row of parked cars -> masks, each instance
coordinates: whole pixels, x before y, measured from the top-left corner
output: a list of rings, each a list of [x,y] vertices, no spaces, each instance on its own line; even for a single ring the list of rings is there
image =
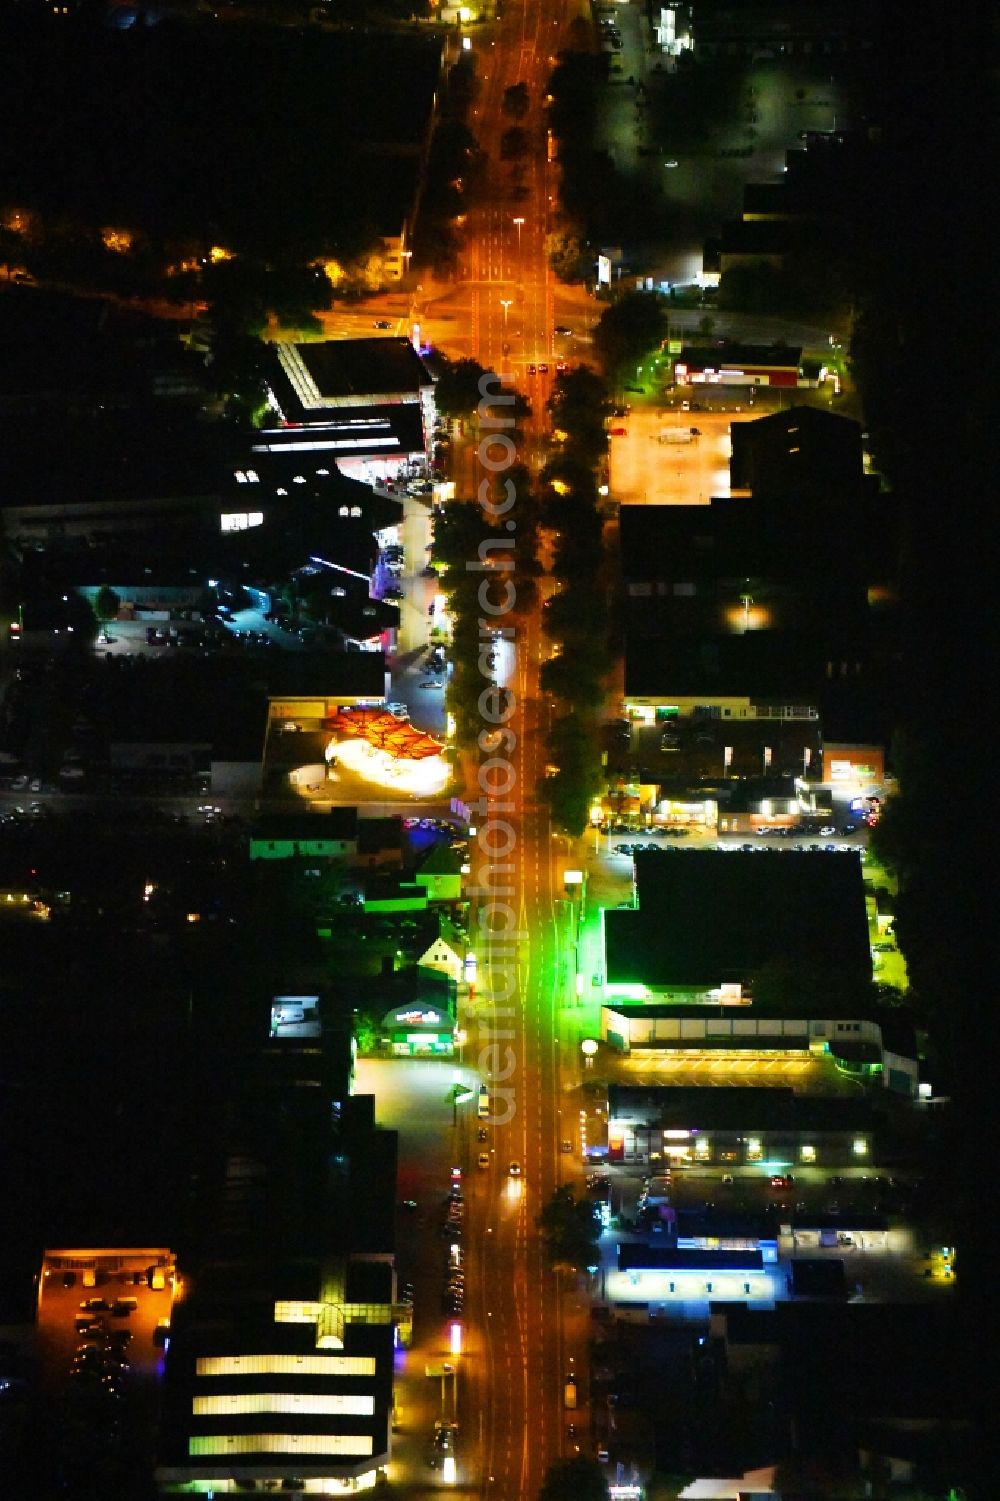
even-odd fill
[[[445,1202],[445,1214],[441,1232],[443,1237],[450,1242],[445,1269],[445,1278],[442,1296],[442,1311],[449,1315],[459,1315],[464,1311],[465,1281],[462,1250],[460,1244],[464,1215],[464,1202],[461,1183],[461,1169],[453,1168],[448,1196]]]

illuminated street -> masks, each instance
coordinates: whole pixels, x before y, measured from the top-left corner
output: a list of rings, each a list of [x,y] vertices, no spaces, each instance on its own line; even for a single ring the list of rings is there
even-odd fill
[[[988,360],[979,359],[993,265],[984,156],[995,100],[993,15],[960,6],[932,31],[898,3],[670,0],[11,0],[0,8],[5,77],[0,155],[0,402],[9,416],[0,461],[0,1325],[0,1501],[140,1501],[192,1495],[360,1501],[995,1501],[995,1238],[988,1212],[989,977],[996,969],[984,721],[996,674]]]

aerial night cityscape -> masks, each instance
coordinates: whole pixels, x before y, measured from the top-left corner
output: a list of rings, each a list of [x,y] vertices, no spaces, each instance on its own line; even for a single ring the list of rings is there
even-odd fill
[[[997,962],[989,711],[997,680],[992,440],[997,13],[974,4],[943,13],[885,0],[0,0],[0,945],[0,1501],[153,1501],[180,1495],[537,1501],[999,1501],[995,1113],[987,1058]]]

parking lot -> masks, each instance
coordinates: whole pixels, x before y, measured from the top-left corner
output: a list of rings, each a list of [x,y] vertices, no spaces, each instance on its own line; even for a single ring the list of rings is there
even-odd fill
[[[731,410],[684,411],[679,405],[673,407],[633,404],[627,416],[611,421],[610,490],[613,499],[623,504],[708,504],[712,498],[730,495],[731,423],[752,420],[759,412],[734,395]]]
[[[175,1273],[172,1253],[163,1249],[138,1249],[114,1250],[52,1250],[45,1254],[40,1284],[38,1310],[39,1341],[46,1378],[61,1386],[66,1379],[80,1344],[87,1341],[101,1343],[118,1332],[130,1333],[128,1361],[134,1376],[151,1375],[161,1367],[163,1344],[154,1343],[154,1330],[168,1326],[175,1292]],[[76,1330],[77,1321],[88,1317],[96,1332],[86,1336]]]

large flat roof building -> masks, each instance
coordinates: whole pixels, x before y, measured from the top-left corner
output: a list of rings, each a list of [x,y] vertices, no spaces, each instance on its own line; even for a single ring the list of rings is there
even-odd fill
[[[859,986],[871,979],[871,959],[861,866],[857,858],[820,852],[729,852],[692,850],[668,859],[658,852],[636,852],[634,859],[637,907],[604,910],[605,980],[608,995],[658,998],[741,997],[761,971],[772,965],[799,967],[812,974],[832,974]]]
[[[396,1303],[394,1221],[397,1138],[375,1127],[372,1098],[348,1095],[350,1057],[328,1031],[320,998],[283,996],[271,1002],[269,1035],[220,1086],[218,1102],[208,1102],[205,1137],[197,1183],[196,1243],[185,1273],[186,1295],[174,1308],[167,1359],[164,1411],[155,1479],[163,1492],[257,1490],[300,1496],[305,1489],[327,1494],[371,1487],[389,1460],[396,1325],[408,1340],[410,1309]]]
[[[280,343],[270,347],[267,380],[271,403],[280,415],[282,426],[263,429],[256,437],[253,452],[293,460],[300,456],[307,463],[336,461],[343,470],[364,478],[392,477],[424,460],[433,420],[433,377],[408,338],[375,337],[304,343]]]

